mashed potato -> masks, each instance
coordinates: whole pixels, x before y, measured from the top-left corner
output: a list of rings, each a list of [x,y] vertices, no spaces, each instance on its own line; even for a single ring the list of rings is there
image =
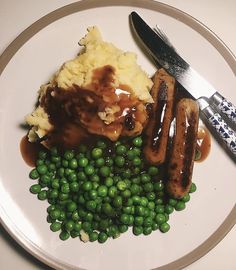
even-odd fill
[[[115,47],[113,44],[103,41],[100,33],[97,27],[90,27],[86,36],[80,40],[80,45],[84,46],[82,52],[74,59],[64,63],[60,69],[52,78],[48,84],[41,86],[39,93],[39,101],[43,98],[46,92],[49,87],[58,87],[68,92],[74,85],[87,89],[91,83],[94,70],[108,65],[113,67],[115,71],[113,80],[112,82],[115,89],[120,87],[120,85],[124,85],[128,87],[134,96],[144,103],[152,103],[153,100],[149,92],[153,84],[152,81],[136,62],[137,58],[135,54],[130,52],[125,52]],[[41,105],[31,114],[26,117],[26,122],[32,127],[29,133],[29,141],[36,141],[37,137],[41,138],[49,132],[54,127],[50,124],[48,116],[43,107]],[[99,112],[98,115],[107,125],[114,121],[113,113],[117,112],[117,106],[109,108],[105,108],[104,112]]]

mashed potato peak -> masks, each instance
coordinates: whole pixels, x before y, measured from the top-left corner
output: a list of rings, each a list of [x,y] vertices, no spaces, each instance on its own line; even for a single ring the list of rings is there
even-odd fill
[[[66,89],[70,87],[74,84],[83,87],[85,87],[91,83],[93,71],[95,69],[109,64],[115,68],[114,87],[117,88],[121,85],[127,85],[132,90],[134,95],[145,102],[153,102],[152,98],[149,92],[152,86],[152,81],[136,62],[137,58],[135,54],[130,52],[124,52],[113,45],[113,44],[103,41],[100,33],[97,27],[88,28],[88,34],[80,40],[80,44],[85,47],[85,51],[80,54],[73,60],[66,62],[58,73],[55,78],[58,86]]]
[[[130,94],[138,99],[143,105],[138,107],[141,115],[144,112],[144,104],[154,102],[149,92],[153,84],[152,80],[148,76],[137,63],[137,58],[135,54],[130,52],[125,52],[117,48],[112,43],[104,42],[98,28],[95,26],[88,28],[88,34],[80,40],[80,44],[83,48],[80,54],[75,59],[65,62],[56,74],[52,78],[49,83],[41,86],[39,92],[39,101],[42,101],[45,97],[48,90],[55,87],[64,91],[69,91],[77,86],[83,89],[95,90],[90,88],[93,82],[94,84],[94,71],[106,67],[112,67],[112,79],[110,83],[113,89],[119,89],[121,85],[130,90]],[[29,133],[29,140],[33,142],[39,138],[41,138],[49,133],[55,128],[50,121],[50,117],[44,109],[41,102],[38,108],[31,114],[26,117],[26,122],[32,127]],[[114,104],[110,107],[106,107],[104,110],[97,113],[97,117],[107,125],[115,121],[115,114],[121,109]],[[142,130],[142,124],[138,123],[140,127],[136,126],[137,132]],[[54,91],[51,91],[51,95],[58,94]],[[141,120],[144,124],[145,119]]]

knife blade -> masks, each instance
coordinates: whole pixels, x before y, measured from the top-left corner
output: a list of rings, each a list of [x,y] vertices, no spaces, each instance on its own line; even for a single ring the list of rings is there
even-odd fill
[[[236,156],[236,132],[232,128],[228,126],[224,119],[221,115],[226,116],[229,122],[233,127],[236,123],[236,108],[232,103],[227,100],[218,92],[214,88],[214,87],[197,72],[174,50],[163,41],[136,12],[132,12],[130,16],[131,27],[132,27],[136,35],[149,53],[154,59],[161,66],[172,76],[189,92],[192,97],[198,101],[200,109],[206,118],[223,140],[231,152]],[[214,107],[210,105],[214,103]]]

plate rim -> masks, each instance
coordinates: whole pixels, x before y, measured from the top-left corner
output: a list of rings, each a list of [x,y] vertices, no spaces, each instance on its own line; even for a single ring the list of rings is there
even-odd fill
[[[77,12],[93,8],[104,7],[126,6],[142,8],[155,11],[167,15],[180,21],[199,33],[214,46],[225,60],[235,75],[236,75],[236,58],[232,51],[227,46],[216,34],[200,21],[187,13],[170,5],[152,0],[82,0],[61,7],[47,14],[32,24],[17,36],[4,51],[0,57],[0,76],[10,61],[21,47],[36,34],[50,24],[62,18]],[[176,270],[181,269],[191,264],[205,255],[221,241],[236,223],[236,203],[231,211],[216,231],[212,234],[200,245],[185,255],[172,262],[154,269],[156,270]],[[58,260],[37,246],[20,231],[4,210],[2,202],[0,204],[0,221],[5,229],[17,243],[21,245],[26,251],[44,263],[57,269],[82,269]],[[175,17],[172,16],[174,12]]]

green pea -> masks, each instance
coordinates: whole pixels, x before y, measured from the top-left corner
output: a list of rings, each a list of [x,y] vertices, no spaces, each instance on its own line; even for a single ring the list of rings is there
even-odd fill
[[[127,152],[127,156],[128,160],[132,161],[136,156],[135,152],[132,150],[128,150]]]
[[[69,150],[68,150],[66,152],[65,150],[64,157],[66,160],[72,160],[74,157],[74,152]]]
[[[141,147],[143,142],[142,143],[142,138],[143,137],[139,136],[135,138],[134,138],[132,142],[134,146],[139,147]]]
[[[72,213],[71,217],[73,221],[78,221],[80,219],[79,214],[77,210],[74,210]]]
[[[113,204],[115,208],[121,208],[123,203],[122,197],[120,196],[116,196],[113,200]]]
[[[69,232],[73,230],[74,228],[74,221],[72,220],[68,220],[65,224],[65,229]]]
[[[95,165],[98,169],[99,168],[105,165],[105,161],[104,158],[99,158],[95,160]]]
[[[96,144],[98,148],[103,149],[103,150],[107,148],[107,146],[106,142],[99,140],[99,142],[98,140]]]
[[[120,233],[117,225],[112,225],[108,227],[108,231],[107,232],[108,236],[113,237],[113,239],[115,239],[119,237],[120,235]]]
[[[153,191],[153,184],[150,182],[146,183],[145,183],[143,187],[143,188],[145,192],[149,192]]]
[[[121,156],[126,154],[127,150],[126,146],[121,144],[117,146],[116,149],[116,154]]]
[[[70,237],[70,233],[69,233],[66,231],[62,231],[59,236],[61,240],[65,241],[66,240]]]
[[[124,215],[123,213],[120,217],[120,222],[123,224],[128,225],[129,223],[129,215],[128,215],[124,213]]]
[[[94,167],[91,165],[87,165],[84,169],[85,174],[88,175],[93,175],[95,171]]]
[[[69,176],[73,171],[73,170],[69,168],[65,168],[64,173],[65,176]]]
[[[92,212],[96,210],[97,205],[95,201],[94,200],[90,200],[86,202],[86,207],[89,211],[93,211]]]
[[[177,203],[177,200],[172,198],[170,198],[168,202],[168,204],[174,207]]]
[[[123,233],[127,231],[128,229],[128,225],[122,224],[121,223],[118,227],[120,233]]]
[[[108,192],[108,196],[111,198],[113,198],[117,195],[118,191],[116,187],[115,186],[111,186],[110,188],[109,186]]]
[[[141,199],[140,196],[134,195],[133,197],[132,195],[133,204],[135,205],[139,205],[141,203]]]
[[[57,219],[60,217],[60,210],[59,209],[55,209],[49,212],[51,213],[49,214],[51,218],[56,220]]]
[[[75,222],[74,225],[73,230],[77,232],[80,232],[82,228],[82,224],[79,222]]]
[[[76,210],[77,208],[77,204],[74,202],[69,202],[66,207],[67,207],[67,211],[70,212],[72,212]]]
[[[69,166],[69,161],[64,159],[62,161],[62,165],[64,168],[68,168]]]
[[[79,237],[80,235],[80,233],[75,231],[76,230],[72,230],[70,233],[70,236],[73,238]]]
[[[98,196],[102,197],[106,197],[108,192],[108,190],[107,186],[103,185],[101,185],[100,187],[99,185],[97,192],[98,190]]]
[[[51,231],[55,232],[60,230],[61,228],[61,223],[59,222],[53,222],[50,226]]]
[[[47,185],[51,182],[51,179],[49,175],[45,174],[43,174],[40,178],[41,183],[43,183]]]
[[[117,185],[116,184],[118,190],[123,191],[127,188],[127,186],[125,182],[126,181],[122,181],[122,180],[118,182]]]
[[[150,166],[148,169],[148,174],[152,176],[154,176],[158,175],[159,170],[158,169],[158,168],[154,166]]]
[[[93,187],[93,186],[92,182],[88,181],[87,181],[82,184],[82,188],[84,191],[88,191],[92,189]]]
[[[100,230],[105,230],[109,227],[110,223],[109,219],[101,219],[99,222],[99,226]]]
[[[165,221],[166,223],[166,219],[165,215],[160,213],[161,214],[157,214],[155,218],[156,223],[159,225],[164,223]]]
[[[51,160],[54,164],[60,163],[61,165],[61,157],[59,156],[53,156],[52,155]],[[48,165],[49,165],[49,161],[48,164],[46,163],[47,161],[46,159],[45,164]]]
[[[175,210],[177,211],[181,211],[185,209],[186,207],[185,202],[181,201],[178,201],[176,205],[175,206]]]
[[[38,194],[38,199],[41,200],[46,200],[47,198],[47,191],[45,190],[41,190]]]
[[[91,200],[95,200],[97,198],[98,194],[97,190],[91,189],[93,190],[89,190],[89,197]]]
[[[122,167],[124,166],[125,162],[125,158],[122,156],[116,156],[114,160],[116,166],[121,168]]]
[[[194,193],[197,189],[197,187],[195,183],[192,183],[190,187],[189,193]]]
[[[103,243],[106,242],[106,241],[108,238],[107,234],[104,232],[100,232],[98,235],[98,241],[99,243]]]
[[[159,229],[159,225],[158,224],[154,222],[152,225],[152,230],[155,231]]]
[[[108,157],[106,157],[105,161],[105,165],[109,167],[112,167],[114,162],[113,162],[112,158]]]
[[[128,199],[131,195],[131,191],[128,189],[125,190],[121,192],[121,196],[125,199]]]
[[[92,181],[93,183],[97,182],[95,183],[99,183],[100,179],[99,175],[95,174],[94,174],[89,177],[90,181]]]
[[[144,216],[145,214],[145,208],[146,207],[140,206],[139,205],[135,207],[135,213],[140,216]]]
[[[141,197],[140,204],[141,205],[144,207],[146,207],[148,204],[148,199],[145,197]]]
[[[164,233],[168,232],[170,228],[170,225],[169,224],[165,222],[166,223],[162,223],[160,226],[160,231]]]
[[[79,181],[86,181],[87,180],[87,176],[86,175],[83,171],[79,171],[77,175]]]
[[[38,158],[44,160],[47,158],[47,152],[42,150],[40,150],[38,154]]]
[[[103,153],[102,149],[100,148],[94,148],[91,153],[92,158],[97,159],[102,157]]]
[[[164,189],[164,185],[163,182],[159,181],[160,182],[156,182],[154,185],[154,190],[157,191],[162,191]]]
[[[41,190],[41,185],[39,184],[35,184],[30,187],[30,192],[34,194],[38,194]]]
[[[49,193],[48,197],[52,199],[53,198],[57,198],[59,194],[58,190],[57,189],[53,189],[49,191]]]
[[[134,184],[131,185],[130,190],[132,195],[136,195],[140,193],[140,189],[139,185],[134,183]]]
[[[59,221],[64,221],[66,219],[66,215],[65,211],[61,210],[60,212],[60,216],[58,218]]]
[[[95,231],[94,231],[90,233],[89,236],[89,241],[92,242],[99,240],[98,239],[98,233]]]
[[[186,202],[190,201],[190,195],[189,194],[185,194],[183,198],[181,200],[186,203]]]
[[[142,163],[141,159],[139,157],[135,157],[132,161],[132,164],[135,166],[140,166]]]
[[[82,157],[78,159],[78,166],[83,168],[87,166],[89,162],[87,158],[83,157]]]
[[[147,206],[150,210],[154,210],[155,208],[155,203],[153,201],[149,201]]]
[[[169,214],[173,213],[174,209],[174,207],[168,204],[166,205],[165,206],[165,213]]]
[[[78,165],[77,159],[76,158],[72,158],[69,162],[69,167],[72,169],[77,169]]]
[[[31,170],[31,171],[29,175],[30,178],[33,179],[38,179],[39,178],[39,174],[37,170],[38,169],[35,169]]]
[[[134,226],[133,229],[133,234],[137,236],[142,234],[143,232],[143,227],[141,226]]]
[[[143,228],[143,233],[144,235],[148,235],[151,234],[152,230],[152,226],[148,226]]]
[[[102,166],[99,170],[100,175],[103,177],[108,177],[109,176],[111,171],[109,167],[107,166]]]
[[[105,184],[108,188],[109,187],[113,186],[113,178],[111,177],[107,177],[105,180]]]
[[[45,165],[40,165],[36,167],[37,171],[40,175],[43,175],[47,173],[48,171],[47,166]]]
[[[74,192],[78,192],[79,188],[79,184],[77,182],[73,182],[69,184],[70,191]]]
[[[162,204],[158,205],[155,207],[155,211],[157,214],[161,214],[159,213],[163,214],[165,212],[165,208],[164,205],[160,205]]]
[[[144,221],[144,218],[141,216],[136,216],[134,219],[134,224],[137,226],[142,226]]]
[[[70,187],[68,183],[64,184],[61,186],[61,192],[64,193],[69,193],[70,191]]]
[[[115,216],[115,212],[113,208],[110,204],[111,203],[104,203],[102,206],[102,210],[105,215],[109,217],[113,217]]]
[[[62,167],[58,169],[58,176],[63,177],[65,173],[65,168],[62,168]]]
[[[148,183],[151,179],[150,175],[149,175],[145,173],[144,173],[142,174],[141,175],[141,182],[144,183]]]
[[[92,222],[94,217],[92,213],[90,212],[88,212],[84,218],[84,221],[87,221],[91,223]]]
[[[58,197],[60,201],[65,201],[69,198],[69,194],[67,193],[59,193]]]
[[[140,156],[141,152],[141,150],[137,147],[133,147],[132,149],[135,155],[136,156]]]

